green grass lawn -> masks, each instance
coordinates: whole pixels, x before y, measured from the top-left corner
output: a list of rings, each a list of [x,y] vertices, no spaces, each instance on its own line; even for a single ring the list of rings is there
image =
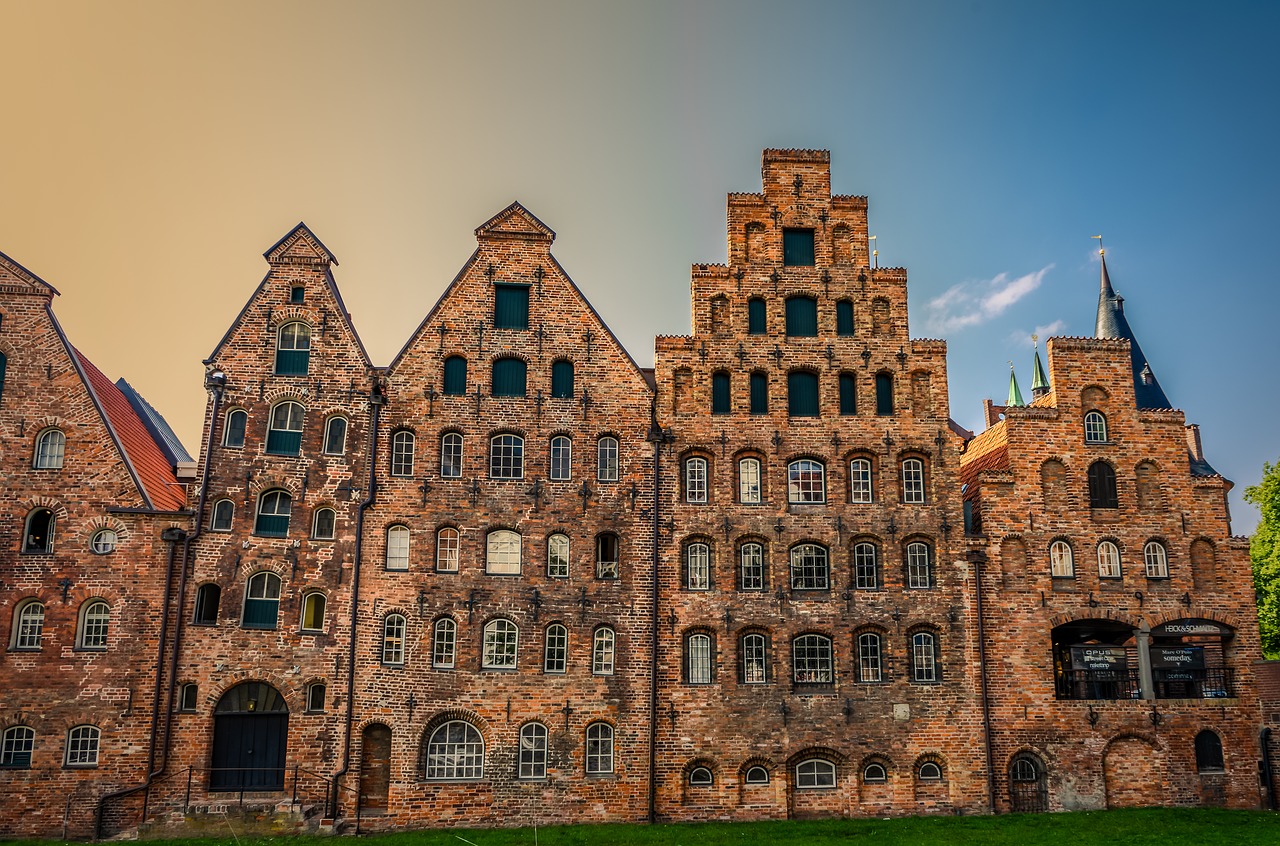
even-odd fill
[[[1068,846],[1075,844],[1118,844],[1136,846],[1280,846],[1280,813],[1199,809],[1136,809],[1064,814],[840,820],[796,822],[559,826],[534,829],[438,830],[368,835],[359,841],[367,846],[556,846],[721,846],[725,844],[786,844],[860,846],[888,846],[926,844],[1001,846]],[[224,837],[153,842],[183,846],[335,846],[332,837],[234,837],[235,819],[231,819]]]

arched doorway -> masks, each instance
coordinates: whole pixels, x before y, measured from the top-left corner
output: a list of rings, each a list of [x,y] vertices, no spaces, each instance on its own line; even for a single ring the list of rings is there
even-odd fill
[[[1048,810],[1047,773],[1042,761],[1036,754],[1025,752],[1016,756],[1011,763],[1009,773],[1009,784],[1011,807],[1012,812],[1044,812]]]
[[[372,724],[363,729],[360,779],[361,807],[372,812],[385,811],[387,805],[389,790],[392,735],[390,728],[382,724]]]
[[[248,682],[230,689],[219,700],[214,713],[214,732],[210,784],[210,791],[235,791],[244,790],[267,791],[282,790],[284,786],[288,712],[284,699],[276,689],[264,682]]]

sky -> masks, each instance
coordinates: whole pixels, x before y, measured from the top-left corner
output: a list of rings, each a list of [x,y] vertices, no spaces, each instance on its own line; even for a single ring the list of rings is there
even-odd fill
[[[1280,293],[1273,256],[1279,191],[1280,4],[1268,2],[751,2],[301,2],[1,2],[0,249],[60,290],[54,309],[73,343],[112,378],[124,376],[166,416],[191,452],[198,450],[205,400],[202,364],[266,271],[261,254],[303,219],[339,258],[336,279],[375,365],[387,365],[472,252],[476,227],[517,199],[558,233],[553,252],[642,367],[652,365],[654,335],[689,333],[689,265],[725,261],[725,193],[760,190],[760,154],[766,146],[830,149],[834,193],[867,195],[881,265],[907,267],[912,336],[947,339],[952,417],[980,430],[982,398],[1005,398],[1010,360],[1029,394],[1032,334],[1091,335],[1098,297],[1097,233],[1103,235],[1110,275],[1153,370],[1173,403],[1201,426],[1207,459],[1237,485],[1230,496],[1236,534],[1251,533],[1258,515],[1240,496],[1280,454],[1280,393],[1274,372]]]

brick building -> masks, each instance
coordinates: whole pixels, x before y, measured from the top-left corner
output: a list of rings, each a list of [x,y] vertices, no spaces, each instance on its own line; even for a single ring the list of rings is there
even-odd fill
[[[125,384],[114,386],[66,342],[49,310],[52,288],[0,255],[0,375],[7,520],[0,598],[7,607],[0,784],[13,796],[0,826],[8,834],[105,833],[247,805],[295,822],[358,818],[367,826],[769,818],[1053,810],[1145,804],[1260,806],[1258,775],[1275,699],[1258,700],[1259,651],[1246,543],[1230,535],[1223,480],[1204,459],[1197,432],[1165,398],[1104,271],[1096,338],[1049,340],[1047,373],[1036,355],[1032,402],[987,407],[988,429],[974,436],[950,420],[945,342],[908,337],[906,272],[871,260],[865,197],[833,196],[827,152],[766,150],[761,193],[729,195],[727,264],[692,266],[692,335],[658,338],[653,371],[639,369],[552,255],[553,232],[517,202],[477,228],[477,250],[388,367],[372,366],[341,300],[329,250],[302,224],[266,252],[268,273],[206,363],[209,398],[197,472],[159,416]]]

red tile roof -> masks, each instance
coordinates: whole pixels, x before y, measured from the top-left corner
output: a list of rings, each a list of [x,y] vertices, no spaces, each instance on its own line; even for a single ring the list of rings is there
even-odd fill
[[[1005,421],[1000,421],[983,432],[969,442],[961,456],[961,482],[966,485],[965,499],[970,499],[977,495],[979,476],[983,471],[994,469],[1008,469],[1008,447]]]
[[[144,489],[143,493],[151,506],[158,510],[180,510],[186,505],[185,489],[176,479],[173,468],[160,447],[153,439],[120,389],[81,353],[75,349],[75,354],[88,379],[89,384],[126,454],[126,458]]]

